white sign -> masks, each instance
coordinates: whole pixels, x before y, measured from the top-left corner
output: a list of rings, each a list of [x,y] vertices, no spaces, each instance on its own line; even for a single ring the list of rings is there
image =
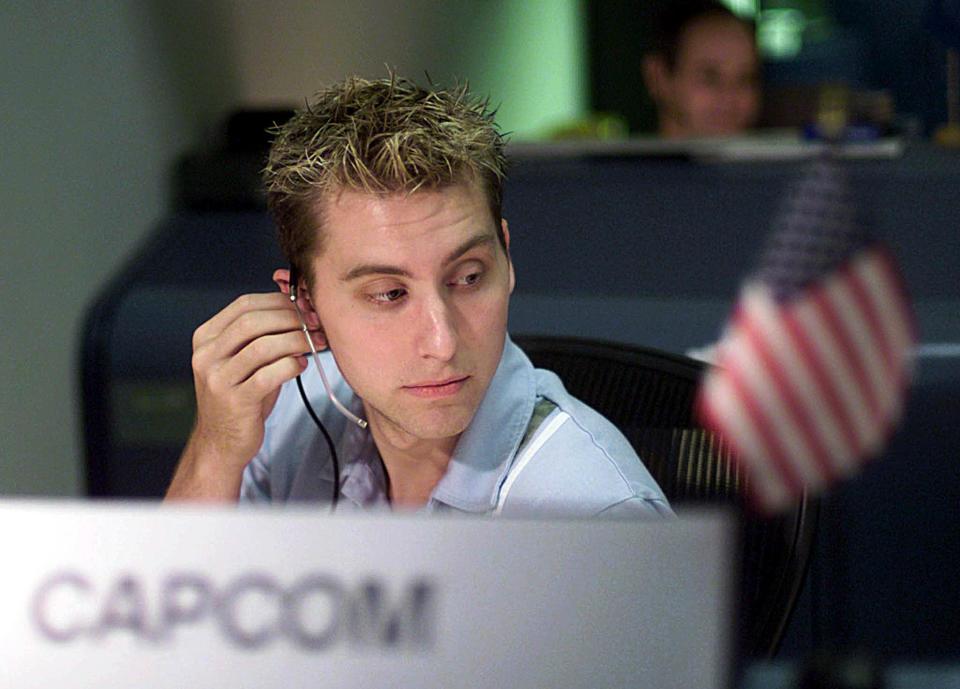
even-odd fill
[[[307,509],[172,508],[154,505],[104,505],[11,501],[0,504],[0,533],[4,533],[4,583],[0,591],[0,687],[15,689],[246,687],[500,687],[719,687],[727,684],[733,623],[730,606],[732,523],[722,515],[705,513],[670,522],[520,521],[402,515],[330,515]]]

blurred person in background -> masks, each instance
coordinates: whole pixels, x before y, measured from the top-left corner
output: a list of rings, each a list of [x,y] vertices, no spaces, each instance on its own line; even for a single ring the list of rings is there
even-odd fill
[[[718,2],[707,0],[670,1],[659,16],[654,28],[652,49],[643,60],[644,81],[658,109],[658,132],[664,138],[728,136],[744,132],[756,123],[760,108],[759,61],[753,25],[739,18]]]

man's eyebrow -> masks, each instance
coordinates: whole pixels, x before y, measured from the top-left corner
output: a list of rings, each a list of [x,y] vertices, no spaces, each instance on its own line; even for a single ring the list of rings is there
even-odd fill
[[[488,232],[483,232],[467,240],[449,254],[444,261],[444,265],[450,264],[468,252],[475,247],[486,244],[492,244],[495,240],[494,234]]]
[[[363,264],[352,269],[341,277],[341,281],[348,282],[364,276],[373,275],[391,275],[409,278],[413,276],[406,270],[400,267],[384,264]]]
[[[348,282],[364,276],[375,275],[390,275],[411,278],[411,273],[402,267],[386,264],[364,264],[351,269],[341,278],[341,282]],[[491,232],[483,232],[467,240],[449,254],[444,260],[444,265],[452,263],[475,247],[494,242],[495,238]]]

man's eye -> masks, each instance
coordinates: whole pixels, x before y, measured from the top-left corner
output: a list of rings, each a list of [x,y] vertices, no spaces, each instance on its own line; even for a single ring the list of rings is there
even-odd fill
[[[456,278],[453,284],[459,286],[470,286],[476,284],[481,279],[481,272],[473,272]]]
[[[406,290],[401,288],[396,288],[388,291],[377,292],[371,295],[372,300],[378,303],[392,303],[397,301],[406,295]]]

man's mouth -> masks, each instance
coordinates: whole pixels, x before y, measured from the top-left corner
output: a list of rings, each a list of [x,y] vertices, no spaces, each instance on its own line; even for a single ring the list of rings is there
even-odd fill
[[[405,391],[417,397],[434,399],[451,396],[459,392],[471,376],[458,376],[440,380],[423,381],[402,387]]]

